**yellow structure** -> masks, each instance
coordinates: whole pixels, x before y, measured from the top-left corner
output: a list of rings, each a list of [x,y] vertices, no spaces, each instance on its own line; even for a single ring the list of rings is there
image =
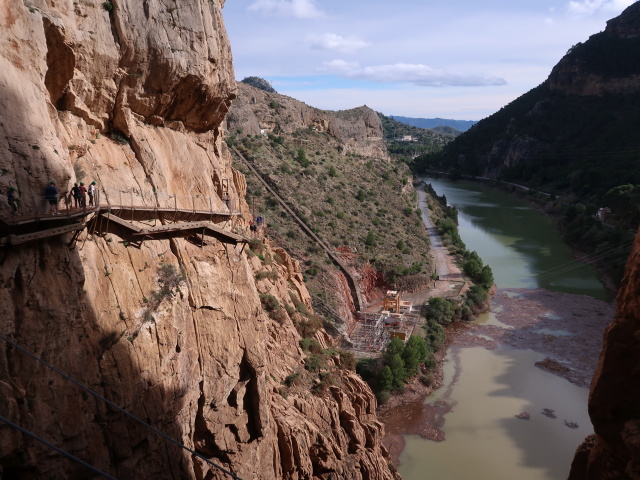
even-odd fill
[[[395,313],[400,313],[400,308],[401,304],[400,293],[397,291],[387,290],[383,303],[383,311],[387,311]]]
[[[394,331],[390,331],[389,334],[389,339],[398,338],[404,342],[406,339],[406,332]]]

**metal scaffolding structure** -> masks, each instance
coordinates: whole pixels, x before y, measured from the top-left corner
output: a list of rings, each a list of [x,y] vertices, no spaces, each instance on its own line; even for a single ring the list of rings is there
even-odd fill
[[[392,338],[399,338],[405,343],[414,332],[419,320],[419,312],[414,312],[410,302],[403,302],[402,309],[404,313],[395,313],[385,310],[378,312],[359,312],[355,325],[350,333],[349,337],[351,344],[350,349],[357,352],[373,354],[381,352]]]

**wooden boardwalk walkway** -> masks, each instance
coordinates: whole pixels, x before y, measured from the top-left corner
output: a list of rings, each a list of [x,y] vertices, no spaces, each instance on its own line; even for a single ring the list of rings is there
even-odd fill
[[[133,236],[144,237],[151,237],[162,234],[187,231],[201,231],[206,234],[216,238],[225,243],[231,243],[235,245],[239,243],[247,243],[249,239],[224,229],[208,221],[184,222],[180,222],[160,225],[146,228],[122,218],[112,213],[101,213],[99,214],[106,219],[115,223],[131,231]]]
[[[98,216],[128,229],[134,237],[149,238],[162,234],[169,235],[187,231],[198,230],[223,242],[232,244],[247,243],[248,239],[218,226],[214,222],[228,220],[235,216],[239,216],[240,212],[227,208],[223,210],[206,210],[193,208],[159,207],[144,205],[109,204],[83,208],[68,208],[56,214],[18,215],[0,217],[0,247],[19,244],[65,234],[71,232],[76,232],[75,238],[79,232],[85,229],[90,222],[96,223]],[[140,227],[137,223],[151,219],[169,223],[151,227]]]

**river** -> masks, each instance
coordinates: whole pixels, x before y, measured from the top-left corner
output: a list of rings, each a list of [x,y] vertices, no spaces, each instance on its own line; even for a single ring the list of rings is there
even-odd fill
[[[404,480],[488,480],[513,478],[520,480],[564,480],[567,476],[575,449],[592,430],[587,411],[588,390],[534,366],[549,355],[521,345],[517,348],[498,342],[494,349],[477,346],[451,346],[445,359],[443,386],[424,401],[430,406],[448,405],[439,427],[447,438],[441,442],[426,440],[417,435],[406,435],[398,469]],[[576,262],[548,219],[528,204],[502,192],[493,190],[483,185],[428,178],[437,193],[446,196],[448,204],[458,207],[460,234],[468,249],[477,251],[485,263],[491,265],[498,289],[547,289],[571,300],[565,303],[580,305],[583,294],[603,301],[610,299],[592,267]],[[494,300],[491,311],[477,319],[478,324],[510,333],[513,326],[502,324],[495,315],[502,307]],[[561,342],[563,336],[577,334],[552,327],[538,332],[546,343]],[[597,346],[602,334],[600,326],[592,330]],[[527,421],[515,417],[523,411],[531,415]],[[576,312],[566,314],[574,324]]]

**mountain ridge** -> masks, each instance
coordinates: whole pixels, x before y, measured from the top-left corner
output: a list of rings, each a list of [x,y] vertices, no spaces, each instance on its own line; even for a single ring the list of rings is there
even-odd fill
[[[478,122],[474,120],[463,120],[445,119],[437,117],[435,118],[417,118],[393,115],[389,115],[390,118],[405,124],[421,128],[433,129],[439,127],[449,127],[462,132],[466,131]]]

